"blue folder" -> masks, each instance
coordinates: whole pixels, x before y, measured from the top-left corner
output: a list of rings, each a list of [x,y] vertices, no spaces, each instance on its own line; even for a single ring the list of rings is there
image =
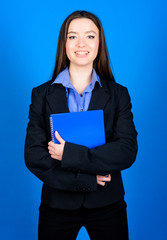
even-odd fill
[[[105,143],[105,136],[104,123],[103,110],[90,110],[92,111],[78,112],[65,113],[55,114],[51,114],[50,117],[51,133],[52,137],[52,141],[55,143],[59,143],[57,139],[55,137],[55,132],[56,130],[65,141],[85,146],[91,148],[102,145]]]

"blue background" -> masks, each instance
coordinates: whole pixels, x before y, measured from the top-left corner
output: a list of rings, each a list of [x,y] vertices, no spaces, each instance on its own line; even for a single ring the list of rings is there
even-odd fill
[[[153,239],[163,240],[167,239],[167,205],[166,155],[167,143],[166,139],[167,129],[167,99],[166,95],[167,89],[167,21],[166,17],[167,5],[164,0],[142,0],[136,1],[132,0],[102,1],[72,1],[32,0],[26,1],[14,0],[1,1],[0,12],[0,80],[0,111],[1,115],[0,120],[1,135],[0,150],[1,155],[0,162],[0,234],[2,240],[37,240],[38,208],[40,202],[41,182],[27,170],[24,164],[24,144],[31,93],[32,88],[50,79],[54,66],[58,35],[62,21],[73,11],[80,9],[91,11],[98,15],[104,27],[108,47],[116,81],[128,88],[131,96],[135,123],[138,133],[139,150],[136,162],[130,169],[123,171],[123,176],[126,192],[125,197],[128,204],[128,215],[130,240],[144,240]],[[87,232],[82,228],[77,239],[89,240]]]

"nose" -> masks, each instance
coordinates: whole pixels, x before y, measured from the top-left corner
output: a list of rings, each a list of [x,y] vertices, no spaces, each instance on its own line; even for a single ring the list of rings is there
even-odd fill
[[[79,37],[78,40],[78,47],[84,47],[85,45],[85,41],[83,37]]]

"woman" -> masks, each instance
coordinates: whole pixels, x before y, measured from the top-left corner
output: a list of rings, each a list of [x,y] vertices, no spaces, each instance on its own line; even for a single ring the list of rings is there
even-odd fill
[[[25,162],[30,171],[43,181],[39,220],[39,225],[38,234],[39,240],[66,239],[76,239],[78,231],[82,226],[86,227],[91,239],[96,240],[121,239],[119,240],[128,239],[128,231],[126,209],[126,204],[124,200],[124,190],[120,171],[131,166],[135,160],[137,151],[137,143],[136,139],[137,133],[134,126],[129,94],[126,88],[116,83],[111,71],[108,58],[108,53],[102,26],[99,20],[94,14],[84,11],[76,11],[66,18],[60,30],[55,67],[52,79],[40,86],[33,89],[29,115],[29,120],[25,145]],[[55,135],[60,144],[56,144],[51,141],[49,120],[50,114],[56,113],[94,110],[102,108],[104,115],[105,132],[106,144],[92,149],[79,145],[68,142],[61,138],[61,133],[56,132]]]

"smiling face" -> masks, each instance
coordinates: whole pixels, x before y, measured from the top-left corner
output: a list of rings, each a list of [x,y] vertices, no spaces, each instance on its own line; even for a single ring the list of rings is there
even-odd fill
[[[89,66],[93,67],[93,62],[96,57],[98,53],[99,43],[99,31],[93,21],[87,18],[77,18],[79,19],[75,19],[70,22],[67,34],[66,48],[66,52],[67,56],[70,61],[70,65],[81,66]]]

